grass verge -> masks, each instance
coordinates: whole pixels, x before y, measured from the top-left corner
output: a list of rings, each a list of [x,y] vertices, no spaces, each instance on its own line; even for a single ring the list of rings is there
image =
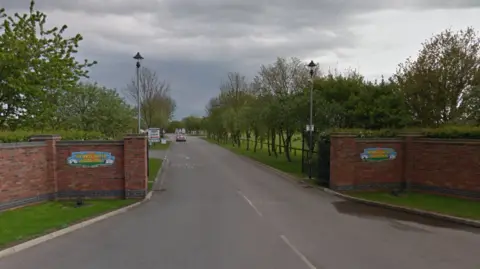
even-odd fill
[[[279,170],[290,174],[296,177],[303,177],[301,170],[301,151],[291,151],[291,162],[288,161],[285,156],[285,153],[278,153],[278,156],[276,158],[272,153],[271,157],[268,153],[268,150],[265,145],[261,149],[258,145],[256,152],[253,151],[254,144],[253,141],[250,141],[249,150],[247,150],[247,144],[244,140],[240,148],[234,147],[230,144],[217,143],[217,141],[205,138],[209,142],[219,145],[236,153],[250,158],[272,167]]]
[[[458,217],[471,219],[480,220],[480,201],[468,200],[459,198],[442,196],[438,195],[413,192],[403,194],[397,197],[385,192],[347,192],[347,194],[351,196],[368,200],[380,202],[411,208],[429,211]]]
[[[163,161],[162,159],[150,158],[149,159],[149,171],[148,188],[149,192],[152,188],[158,172],[162,165]]]
[[[155,143],[149,148],[152,150],[165,150],[169,148],[171,141],[166,141],[166,144],[156,143]]]
[[[0,212],[0,249],[2,249],[21,242],[35,238],[44,234],[58,230],[79,222],[128,205],[138,200],[86,200],[84,206],[75,208],[75,202],[71,201],[53,201],[11,210]]]

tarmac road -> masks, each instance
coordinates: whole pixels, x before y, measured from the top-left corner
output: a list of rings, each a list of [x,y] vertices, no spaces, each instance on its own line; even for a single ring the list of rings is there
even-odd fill
[[[133,268],[178,269],[390,269],[467,269],[480,268],[480,230],[348,202],[313,189],[306,189],[244,158],[195,137],[189,137],[187,143],[173,143],[169,152],[164,175],[164,190],[156,192],[151,201],[130,211],[0,260],[0,269],[35,269],[39,268],[58,269],[129,269]]]

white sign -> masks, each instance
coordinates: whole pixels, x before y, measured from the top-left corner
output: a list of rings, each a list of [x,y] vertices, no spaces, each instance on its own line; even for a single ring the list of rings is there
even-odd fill
[[[160,129],[158,128],[149,128],[148,131],[148,138],[149,142],[160,142]]]
[[[314,129],[314,125],[306,125],[306,131],[312,131],[313,133]]]

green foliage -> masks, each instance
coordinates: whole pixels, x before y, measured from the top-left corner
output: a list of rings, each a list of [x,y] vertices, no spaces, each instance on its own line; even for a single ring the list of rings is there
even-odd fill
[[[318,75],[312,81],[304,63],[294,58],[288,60],[280,58],[270,65],[262,65],[258,73],[251,82],[247,82],[244,76],[237,73],[229,73],[226,82],[222,84],[218,96],[212,98],[206,108],[207,116],[204,120],[204,127],[209,138],[224,143],[228,141],[237,147],[241,147],[239,136],[256,141],[264,141],[268,143],[268,153],[277,156],[278,143],[286,149],[291,145],[294,134],[303,133],[310,119],[310,100],[313,99],[313,122],[315,129],[314,142],[319,139],[328,140],[332,132],[348,132],[362,138],[386,138],[395,137],[402,132],[415,132],[431,138],[480,138],[480,119],[480,39],[472,27],[465,30],[456,32],[446,30],[426,41],[417,59],[407,59],[392,77],[375,81],[367,81],[361,74],[350,70],[344,73],[336,71]],[[289,151],[284,149],[285,157],[290,160]]]
[[[2,10],[0,14],[4,21],[0,23],[0,77],[0,102],[5,108],[0,115],[0,126],[15,129],[24,127],[36,123],[43,122],[54,115],[58,106],[58,98],[75,86],[80,78],[88,76],[87,68],[95,64],[86,60],[82,63],[77,62],[75,58],[79,42],[83,39],[80,34],[65,39],[63,35],[67,28],[66,25],[49,29],[45,28],[47,16],[43,13],[35,9],[35,2],[31,1],[29,13],[23,14],[14,14],[9,16]]]
[[[95,131],[111,137],[121,136],[127,132],[131,132],[136,129],[133,121],[135,114],[133,110],[118,94],[115,90],[102,87],[97,84],[85,83],[80,83],[70,92],[62,96],[62,106],[58,110],[50,125],[55,128],[84,130],[85,131]]]
[[[198,131],[202,129],[202,118],[194,116],[190,116],[183,118],[180,125],[183,127],[177,127],[180,128],[185,128],[187,132],[196,131]]]
[[[170,133],[174,133],[176,129],[185,128],[184,122],[183,121],[179,121],[175,120],[169,123],[167,127],[167,132]]]
[[[478,104],[468,99],[476,97],[478,101],[478,87],[480,83],[480,38],[472,27],[456,32],[448,29],[426,41],[420,51],[417,59],[407,59],[405,63],[401,64],[392,79],[398,86],[398,92],[403,98],[409,112],[417,124],[424,127],[435,127],[445,124],[464,122],[472,119],[478,122]],[[477,93],[473,92],[476,88]]]
[[[88,68],[97,63],[85,60],[82,64],[75,59],[82,36],[78,33],[72,37],[63,37],[68,26],[56,27],[45,29],[47,15],[35,9],[35,2],[31,0],[30,9],[26,14],[15,14],[8,16],[4,10],[0,10],[0,44],[0,105],[4,108],[0,113],[0,130],[7,130],[11,131],[20,130],[40,130],[44,133],[48,130],[83,130],[75,132],[66,132],[67,139],[82,139],[120,137],[124,134],[135,130],[134,111],[118,94],[115,89],[108,89],[95,83],[79,83],[80,79],[88,76]],[[17,135],[6,135],[6,140],[11,141],[25,140],[25,132],[19,131]]]
[[[402,131],[395,129],[379,129],[375,130],[367,129],[357,129],[359,128],[351,129],[344,129],[336,128],[338,129],[333,129],[323,133],[322,136],[327,136],[333,133],[346,133],[355,135],[359,138],[388,138],[395,137]]]
[[[480,139],[480,126],[460,125],[449,125],[436,128],[417,128],[395,129],[381,129],[377,130],[359,129],[333,129],[328,131],[321,134],[322,137],[326,137],[333,133],[344,133],[353,134],[360,138],[383,138],[396,137],[400,134],[405,133],[415,133],[423,136],[428,138],[451,139]]]
[[[146,67],[142,67],[139,71],[138,82],[139,87],[137,87],[137,77],[133,78],[124,90],[127,97],[133,103],[137,106],[140,97],[140,110],[142,125],[142,129],[153,128],[166,128],[168,122],[172,119],[176,106],[175,100],[172,99],[170,95],[171,90],[168,82],[160,80],[160,79],[157,73]]]
[[[36,135],[47,134],[51,134],[60,135],[62,140],[110,140],[114,137],[109,137],[99,132],[90,132],[73,130],[73,131],[66,130],[38,131],[24,131],[18,130],[16,131],[0,131],[0,143],[27,142],[31,136]]]
[[[438,128],[427,128],[422,130],[422,134],[427,137],[432,138],[455,139],[480,139],[480,126],[445,126]]]

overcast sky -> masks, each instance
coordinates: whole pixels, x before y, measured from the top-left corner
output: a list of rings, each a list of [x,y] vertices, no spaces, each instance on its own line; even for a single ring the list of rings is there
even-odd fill
[[[480,31],[480,0],[275,0],[117,0],[36,0],[37,7],[49,15],[49,25],[69,25],[68,34],[80,33],[85,37],[80,46],[80,58],[86,58],[100,62],[91,71],[91,79],[111,88],[123,89],[135,73],[134,55],[138,50],[145,58],[142,65],[152,69],[161,77],[171,83],[173,97],[177,103],[176,119],[190,114],[203,115],[205,106],[209,99],[218,93],[219,84],[229,71],[237,71],[251,77],[256,73],[260,65],[273,62],[276,57],[298,57],[306,62],[312,59],[320,63],[323,69],[334,68],[342,69],[353,68],[357,69],[368,78],[388,76],[395,71],[397,64],[416,54],[424,40],[446,28],[461,29],[471,25]],[[27,10],[30,0],[0,0],[0,7],[5,7],[8,13]]]

